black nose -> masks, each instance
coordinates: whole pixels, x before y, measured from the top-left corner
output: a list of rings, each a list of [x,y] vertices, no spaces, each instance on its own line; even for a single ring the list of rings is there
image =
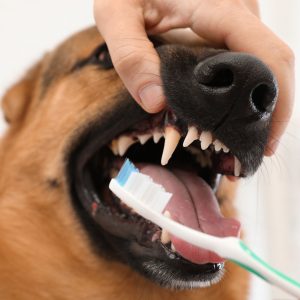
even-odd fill
[[[200,90],[199,92],[204,93],[209,103],[208,105],[213,105],[217,110],[225,112],[230,106],[234,106],[234,113],[236,118],[241,117],[256,116],[256,120],[258,119],[265,118],[270,115],[274,108],[277,96],[277,83],[272,73],[266,65],[253,56],[247,54],[231,52],[225,52],[206,59],[198,64],[193,71]]]

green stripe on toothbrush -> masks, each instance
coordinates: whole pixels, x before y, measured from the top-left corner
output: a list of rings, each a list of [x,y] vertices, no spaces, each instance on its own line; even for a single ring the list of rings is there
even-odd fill
[[[244,251],[261,264],[277,275],[282,278],[286,281],[299,288],[300,288],[300,282],[298,282],[295,280],[289,277],[283,273],[278,270],[274,268],[268,264],[254,253],[243,241],[239,241],[241,247]],[[264,280],[268,282],[270,282],[264,276],[255,270],[248,266],[240,262],[233,260],[232,261],[234,262],[250,272],[258,276]]]

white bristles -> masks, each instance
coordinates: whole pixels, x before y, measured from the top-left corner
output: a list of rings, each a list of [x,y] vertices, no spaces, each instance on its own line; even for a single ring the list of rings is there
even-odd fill
[[[146,175],[141,173],[133,172],[129,177],[126,183],[125,182],[124,188],[138,199],[143,202],[156,211],[162,213],[167,204],[171,198],[172,194],[166,192],[164,188],[159,184],[153,182],[152,178]]]

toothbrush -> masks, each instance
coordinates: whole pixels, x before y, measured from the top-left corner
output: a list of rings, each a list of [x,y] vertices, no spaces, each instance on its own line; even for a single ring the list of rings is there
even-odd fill
[[[154,182],[151,177],[141,173],[127,158],[116,178],[111,179],[109,187],[112,192],[125,203],[146,219],[147,219],[170,232],[170,233],[195,246],[203,248],[216,253],[221,257],[230,260],[269,283],[277,286],[296,297],[300,298],[300,283],[272,267],[255,254],[244,242],[237,238],[233,237],[216,237],[187,227],[163,215],[163,211],[172,196],[172,193],[167,193],[161,185]]]

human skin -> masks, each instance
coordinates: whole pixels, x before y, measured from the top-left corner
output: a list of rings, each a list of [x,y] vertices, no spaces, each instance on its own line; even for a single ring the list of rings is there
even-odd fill
[[[160,111],[165,105],[165,98],[163,94],[159,68],[160,60],[152,44],[146,34],[160,34],[176,28],[190,28],[193,32],[213,45],[225,47],[233,51],[250,53],[256,56],[269,66],[277,78],[279,89],[278,99],[273,116],[268,144],[265,151],[265,155],[270,156],[275,152],[291,116],[294,99],[294,55],[291,49],[266,26],[260,20],[257,0],[131,0],[94,0],[94,13],[97,26],[107,44],[116,70],[134,99],[148,112],[153,113]]]

